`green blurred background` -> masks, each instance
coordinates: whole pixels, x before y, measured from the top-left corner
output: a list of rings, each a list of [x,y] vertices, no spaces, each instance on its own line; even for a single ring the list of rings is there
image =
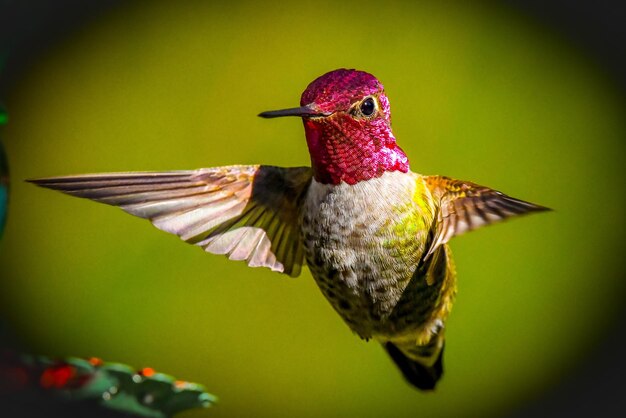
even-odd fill
[[[0,314],[31,351],[55,355],[95,356],[160,370],[204,384],[221,399],[213,410],[183,413],[183,417],[328,417],[501,416],[514,411],[559,383],[578,362],[594,361],[589,355],[611,327],[626,289],[614,253],[624,235],[624,100],[603,70],[562,39],[516,11],[493,3],[411,2],[321,1],[292,4],[233,1],[226,3],[153,1],[113,6],[36,53],[4,98],[11,120],[1,131],[12,173],[10,216],[0,248]],[[301,123],[295,119],[268,121],[255,117],[260,111],[297,105],[301,91],[317,76],[340,67],[364,69],[381,79],[391,100],[394,132],[416,171],[470,180],[555,209],[553,213],[536,215],[475,232],[452,241],[459,277],[459,295],[448,325],[444,377],[435,394],[420,394],[408,386],[377,343],[365,343],[351,333],[320,294],[307,269],[297,280],[207,254],[113,208],[39,189],[22,181],[27,178],[89,172],[185,169],[233,164],[305,165],[309,163]]]

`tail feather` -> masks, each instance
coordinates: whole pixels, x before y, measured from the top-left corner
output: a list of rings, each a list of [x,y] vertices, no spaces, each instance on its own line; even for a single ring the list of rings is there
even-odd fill
[[[411,384],[421,390],[433,390],[443,373],[443,355],[444,347],[443,344],[436,354],[436,359],[431,366],[423,364],[429,358],[425,358],[422,362],[410,358],[400,350],[397,346],[390,342],[385,342],[384,347],[390,356],[399,368],[406,380]]]

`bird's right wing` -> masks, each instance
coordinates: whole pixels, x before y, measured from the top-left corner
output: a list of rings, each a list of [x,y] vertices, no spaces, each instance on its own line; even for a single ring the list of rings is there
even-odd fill
[[[157,228],[176,235],[185,241],[199,246],[211,253],[228,255],[232,260],[246,260],[250,267],[267,267],[294,277],[299,275],[303,261],[303,246],[301,241],[298,220],[302,199],[311,182],[312,172],[309,167],[284,168],[260,165],[230,166],[189,171],[113,173],[70,176],[28,180],[40,186],[119,207],[131,214],[150,220]]]

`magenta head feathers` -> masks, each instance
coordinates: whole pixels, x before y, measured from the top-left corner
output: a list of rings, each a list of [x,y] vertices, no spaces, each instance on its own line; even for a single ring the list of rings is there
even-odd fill
[[[382,85],[375,77],[368,73],[355,70],[340,69],[325,74],[311,82],[301,97],[301,107],[261,113],[261,117],[299,116],[303,118],[307,142],[316,181],[327,184],[337,184],[344,182],[351,184],[381,176],[387,171],[398,171],[407,172],[409,168],[407,157],[397,145],[391,129],[390,106]]]

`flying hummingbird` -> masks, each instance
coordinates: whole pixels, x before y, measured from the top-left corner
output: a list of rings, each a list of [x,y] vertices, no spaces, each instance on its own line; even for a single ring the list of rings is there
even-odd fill
[[[302,95],[299,107],[260,113],[265,118],[296,116],[302,119],[312,166],[286,168],[264,165],[240,165],[184,171],[105,173],[29,180],[38,185],[122,208],[126,212],[150,220],[155,226],[211,253],[225,255],[234,260],[245,260],[250,267],[265,267],[295,277],[306,262],[322,293],[350,328],[363,339],[373,339],[381,343],[409,382],[421,390],[433,390],[443,371],[444,327],[456,294],[455,269],[447,243],[453,236],[514,216],[548,209],[473,183],[440,176],[425,176],[410,171],[408,157],[397,144],[391,128],[390,105],[382,84],[371,73],[339,68],[311,82]]]

